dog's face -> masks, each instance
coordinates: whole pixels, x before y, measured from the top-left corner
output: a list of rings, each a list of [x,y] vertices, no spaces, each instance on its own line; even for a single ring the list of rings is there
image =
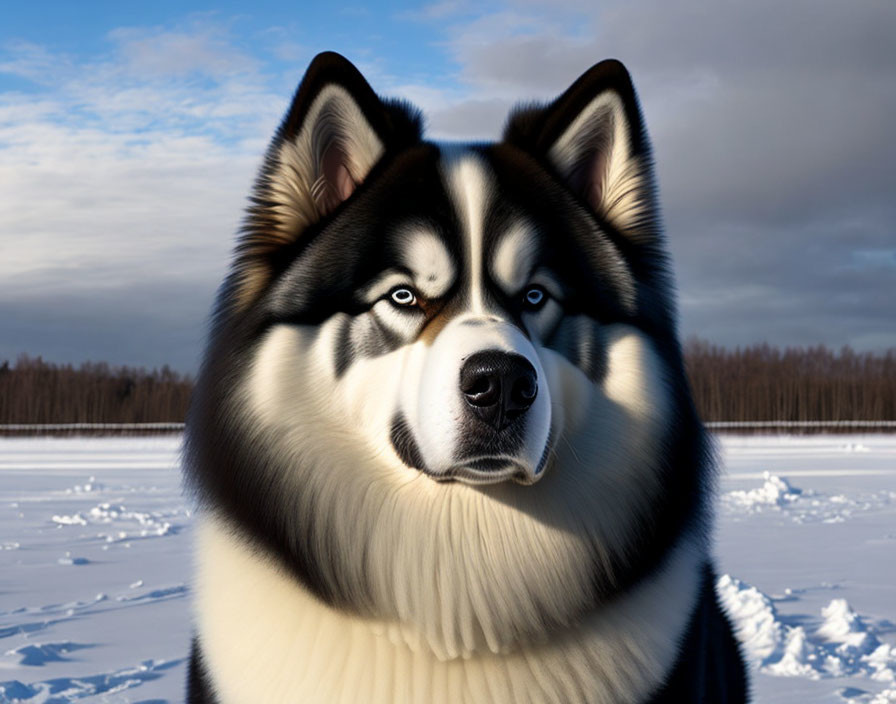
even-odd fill
[[[500,651],[521,629],[565,623],[625,580],[624,571],[659,547],[633,554],[665,517],[667,497],[693,487],[690,479],[670,488],[666,460],[676,420],[688,414],[655,210],[648,150],[632,88],[623,67],[610,61],[596,66],[549,107],[515,113],[500,144],[445,146],[421,141],[417,116],[401,105],[381,102],[345,59],[328,55],[313,63],[267,156],[232,275],[222,292],[215,331],[191,419],[191,451],[204,491],[270,546],[321,596],[343,605],[417,626],[447,654],[475,649],[479,640]]]
[[[273,423],[298,424],[303,431],[317,414],[326,427],[357,434],[367,440],[369,455],[435,479],[480,484],[513,481],[531,485],[542,476],[553,455],[553,446],[603,390],[608,358],[616,323],[624,325],[634,306],[634,282],[617,250],[569,195],[554,187],[519,155],[498,150],[446,150],[428,146],[409,156],[356,198],[287,266],[270,293],[270,329],[260,347],[250,386],[251,403]],[[592,269],[594,257],[608,264],[597,277]],[[661,412],[662,393],[650,401]]]

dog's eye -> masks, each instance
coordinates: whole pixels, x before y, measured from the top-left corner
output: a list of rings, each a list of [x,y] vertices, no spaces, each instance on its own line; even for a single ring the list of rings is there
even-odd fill
[[[390,299],[396,306],[405,307],[410,307],[416,305],[417,301],[417,296],[412,289],[405,287],[400,287],[393,290],[390,294]]]
[[[526,309],[532,311],[537,311],[545,304],[548,298],[548,294],[542,286],[533,285],[526,290],[523,297],[523,304]]]

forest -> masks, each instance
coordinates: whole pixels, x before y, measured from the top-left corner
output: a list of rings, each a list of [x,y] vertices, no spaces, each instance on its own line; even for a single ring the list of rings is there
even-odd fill
[[[89,362],[78,365],[48,363],[41,358],[22,355],[12,365],[7,361],[0,364],[0,424],[115,423],[175,422],[184,420],[193,384],[192,379],[165,366],[160,369],[148,370],[141,368]]]
[[[764,344],[729,349],[700,340],[689,340],[684,347],[686,367],[698,411],[705,421],[896,421],[896,348],[882,353],[857,352],[846,346],[836,352],[824,346],[786,348],[782,349]]]
[[[685,363],[698,411],[705,421],[896,421],[896,349],[881,353],[857,352],[847,347],[835,351],[823,346],[783,349],[763,344],[731,349],[693,338],[684,345]],[[16,361],[0,363],[0,424],[180,422],[185,418],[193,382],[191,377],[164,367],[152,370],[90,362],[78,366],[52,363],[22,354]]]

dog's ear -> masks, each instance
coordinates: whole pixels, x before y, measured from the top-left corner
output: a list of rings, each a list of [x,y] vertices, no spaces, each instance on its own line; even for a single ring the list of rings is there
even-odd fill
[[[333,213],[364,181],[378,162],[388,153],[421,141],[421,118],[417,111],[405,103],[380,99],[357,69],[340,54],[325,52],[313,59],[273,140],[254,188],[238,249],[236,268],[238,298],[243,301],[250,300],[263,285],[270,270],[268,254],[298,240],[307,229]]]
[[[517,108],[510,116],[504,135],[504,140],[531,153],[559,176],[579,198],[589,205],[600,219],[634,242],[649,244],[658,232],[658,215],[650,150],[635,92],[627,69],[617,60],[606,60],[589,69],[563,94],[549,105]]]

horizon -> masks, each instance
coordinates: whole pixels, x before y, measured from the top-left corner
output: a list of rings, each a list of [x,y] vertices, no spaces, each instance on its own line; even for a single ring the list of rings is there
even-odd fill
[[[137,9],[101,2],[20,7],[8,13],[0,40],[0,361],[26,353],[57,363],[104,362],[196,373],[213,298],[226,270],[250,187],[267,145],[312,57],[321,50],[337,50],[358,66],[378,94],[408,99],[424,111],[429,139],[495,139],[512,104],[555,97],[595,62],[614,55],[632,72],[654,149],[667,240],[677,285],[681,340],[694,336],[728,348],[765,342],[776,347],[824,345],[882,352],[896,347],[896,314],[891,301],[896,281],[896,148],[888,132],[896,107],[896,49],[890,39],[896,26],[896,7],[864,2],[827,8],[802,0],[785,15],[771,0],[726,7],[670,6],[657,0],[591,8],[575,2],[391,3],[329,11],[317,6],[294,13],[284,2],[261,1],[248,11],[234,3],[191,3],[189,11],[168,0]]]

